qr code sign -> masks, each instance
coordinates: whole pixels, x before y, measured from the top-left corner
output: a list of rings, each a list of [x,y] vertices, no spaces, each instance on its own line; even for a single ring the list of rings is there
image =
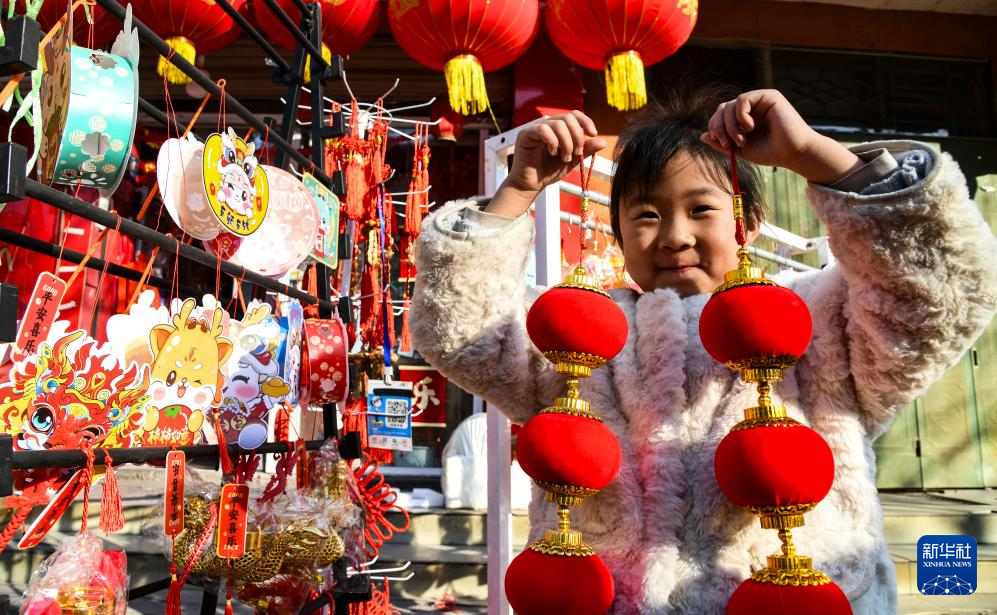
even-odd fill
[[[408,426],[409,417],[408,419],[410,405],[406,399],[388,397],[384,399],[384,403],[385,425],[389,428],[404,429]]]

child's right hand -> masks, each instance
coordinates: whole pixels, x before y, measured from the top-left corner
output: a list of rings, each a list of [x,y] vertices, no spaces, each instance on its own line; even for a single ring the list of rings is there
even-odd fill
[[[485,211],[511,217],[518,217],[527,211],[542,189],[561,180],[586,157],[606,147],[608,142],[599,137],[593,121],[581,111],[573,111],[568,114],[545,118],[520,131],[517,137],[511,169]]]

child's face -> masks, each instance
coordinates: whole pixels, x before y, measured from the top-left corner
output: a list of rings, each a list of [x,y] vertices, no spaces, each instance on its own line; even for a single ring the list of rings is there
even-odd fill
[[[738,263],[734,221],[730,193],[712,181],[700,162],[681,151],[671,159],[650,195],[636,195],[621,205],[619,222],[626,269],[635,282],[646,292],[661,288],[673,288],[682,297],[710,292],[723,282],[724,273],[737,268]],[[749,243],[757,234],[757,230],[748,230]]]

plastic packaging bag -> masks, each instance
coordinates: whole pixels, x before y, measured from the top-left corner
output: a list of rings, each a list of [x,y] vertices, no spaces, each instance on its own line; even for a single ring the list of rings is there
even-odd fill
[[[69,612],[93,613],[100,615],[125,615],[127,608],[128,578],[125,552],[118,550],[104,551],[102,540],[89,534],[80,534],[63,540],[59,548],[45,560],[33,576],[25,593],[20,615],[58,615]]]

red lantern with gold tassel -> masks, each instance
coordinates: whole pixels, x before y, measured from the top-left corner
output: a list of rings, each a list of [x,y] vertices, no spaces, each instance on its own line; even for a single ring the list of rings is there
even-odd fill
[[[621,451],[617,438],[580,394],[579,381],[623,350],[629,326],[621,309],[583,268],[577,267],[565,281],[541,295],[529,310],[526,326],[532,342],[566,379],[566,392],[525,424],[517,439],[517,459],[535,484],[547,492],[547,500],[558,505],[558,528],[546,530],[544,538],[532,544],[509,565],[505,580],[507,597],[514,610],[521,615],[604,615],[614,600],[614,585],[610,571],[592,548],[584,543],[581,533],[570,528],[569,509],[608,486],[620,469]],[[585,248],[584,230],[588,225],[588,182],[592,169],[582,172],[581,244]]]
[[[237,39],[241,30],[223,8],[212,0],[146,0],[132,4],[135,16],[162,38],[179,55],[193,65],[198,54],[205,55],[222,49]],[[169,83],[184,85],[190,83],[191,79],[161,56],[157,68],[158,75],[164,75]],[[228,0],[238,12],[245,12],[247,0]]]
[[[705,349],[716,360],[740,372],[743,381],[757,383],[759,405],[745,410],[745,419],[733,427],[716,449],[715,474],[719,487],[730,500],[759,517],[762,528],[778,530],[783,552],[767,557],[767,565],[741,584],[728,602],[727,615],[771,614],[851,615],[851,607],[843,592],[824,574],[812,567],[812,558],[797,554],[790,530],[804,525],[804,515],[829,493],[834,477],[834,460],[830,447],[818,433],[787,416],[786,409],[771,400],[771,383],[783,380],[784,370],[793,366],[806,349],[812,333],[812,320],[807,306],[795,293],[767,279],[761,269],[752,266],[746,246],[743,205],[736,177],[736,159],[731,153],[731,162],[739,261],[738,268],[725,274],[725,280],[704,307],[700,321],[700,335]]]
[[[380,22],[380,5],[378,0],[351,0],[347,2],[340,0],[319,0],[322,18],[322,41],[321,49],[323,58],[329,63],[333,55],[346,55],[362,47],[372,37]],[[294,52],[299,43],[264,1],[256,1],[251,4],[254,24],[266,34],[268,38],[281,47]],[[296,26],[301,24],[301,13],[296,3],[292,0],[276,0],[277,4]],[[305,69],[305,81],[310,81],[310,58],[307,58]]]
[[[626,111],[643,107],[647,100],[643,67],[661,61],[672,54],[687,41],[695,25],[698,12],[698,0],[550,0],[546,6],[545,22],[552,41],[572,61],[586,68],[605,71],[607,100],[612,107]]]
[[[441,0],[388,0],[388,21],[395,39],[406,53],[427,67],[445,73],[451,108],[464,115],[475,115],[489,108],[483,73],[501,68],[515,61],[528,48],[539,28],[539,0],[469,0],[457,3]]]

